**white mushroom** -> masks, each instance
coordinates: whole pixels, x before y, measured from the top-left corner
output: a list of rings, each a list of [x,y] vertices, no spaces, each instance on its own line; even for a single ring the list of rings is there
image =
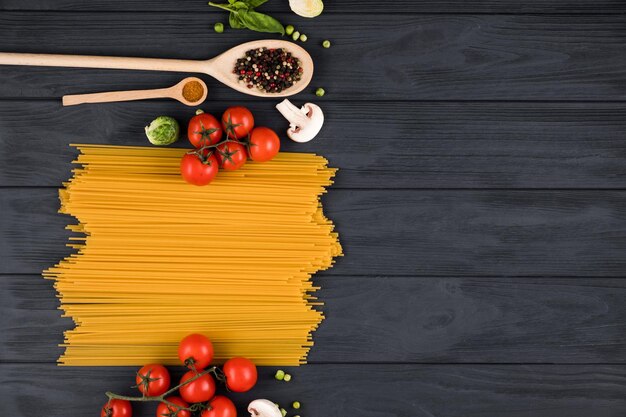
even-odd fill
[[[289,100],[285,99],[280,103],[275,106],[279,111],[290,123],[290,127],[287,131],[287,136],[296,142],[304,143],[312,140],[320,131],[324,122],[324,116],[320,107],[312,103],[305,103],[300,109],[292,104]]]
[[[282,417],[282,413],[278,407],[274,402],[264,399],[258,399],[251,402],[248,406],[248,410],[252,417]]]

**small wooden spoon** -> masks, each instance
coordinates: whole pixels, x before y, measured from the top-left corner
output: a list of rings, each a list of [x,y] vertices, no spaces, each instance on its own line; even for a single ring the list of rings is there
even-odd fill
[[[196,106],[205,101],[208,91],[206,84],[200,79],[195,77],[187,77],[172,87],[157,89],[118,91],[86,94],[70,95],[63,96],[62,101],[64,106],[76,105],[86,103],[92,103],[113,102],[160,98],[172,98],[188,106]],[[199,100],[193,101],[186,100],[183,94],[184,86],[191,82],[197,82],[203,87],[203,93]]]
[[[0,65],[22,65],[97,68],[147,70],[203,73],[207,74],[230,87],[245,94],[262,97],[281,97],[290,96],[298,93],[308,86],[312,78],[314,67],[312,58],[303,48],[289,41],[268,39],[249,42],[238,45],[211,59],[205,60],[188,60],[99,56],[58,55],[54,54],[36,54],[0,53]],[[301,80],[279,93],[269,93],[253,88],[249,88],[238,80],[238,74],[234,74],[233,70],[237,59],[243,57],[247,50],[261,47],[274,48],[284,48],[300,60],[303,71]]]

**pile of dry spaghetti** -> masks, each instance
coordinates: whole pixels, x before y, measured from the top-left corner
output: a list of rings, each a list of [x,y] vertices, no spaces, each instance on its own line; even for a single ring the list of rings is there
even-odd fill
[[[176,346],[185,335],[195,332],[206,334],[214,341],[217,361],[236,356],[246,356],[260,365],[296,365],[304,362],[312,343],[311,334],[324,318],[312,293],[311,273],[331,267],[335,256],[341,255],[341,247],[331,222],[323,216],[319,197],[332,182],[335,170],[328,167],[324,158],[311,154],[281,153],[273,160],[264,164],[250,163],[236,172],[221,172],[214,182],[204,188],[188,185],[179,176],[179,162],[186,149],[77,145],[81,153],[75,162],[82,165],[60,192],[61,212],[75,217],[80,224],[68,226],[71,231],[82,233],[70,243],[78,251],[43,273],[46,278],[54,279],[62,310],[76,322],[76,328],[65,333],[65,352],[58,361],[65,365],[137,365],[152,363],[177,364]]]

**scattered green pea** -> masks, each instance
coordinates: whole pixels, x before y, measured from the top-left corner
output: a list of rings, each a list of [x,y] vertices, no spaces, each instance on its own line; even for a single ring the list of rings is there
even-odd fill
[[[285,376],[286,376],[284,371],[282,370],[277,370],[275,374],[275,379],[280,381],[283,380]]]
[[[295,400],[292,404],[292,407],[295,409],[299,409],[301,406],[300,402],[296,401]]]
[[[289,374],[285,374],[283,380],[287,382],[289,382],[291,379],[291,375]]]
[[[315,91],[316,96],[320,97],[324,96],[325,92],[326,91],[322,88],[317,88],[316,93]]]
[[[301,34],[299,38],[299,39],[301,42],[305,42],[309,39],[308,38],[306,34]]]
[[[219,33],[223,33],[224,29],[224,27],[223,23],[219,22],[217,23],[215,23],[214,28],[215,32]]]
[[[322,44],[323,47],[326,48],[330,48],[331,44],[332,43],[328,40],[324,40]]]
[[[283,417],[285,417],[287,413],[287,411],[283,408],[281,408],[280,411]]]
[[[300,32],[299,31],[295,31],[294,33],[293,31],[292,38],[295,42],[296,41],[298,40],[300,36]]]
[[[295,29],[293,25],[287,25],[285,29],[285,33],[289,36],[293,33]]]

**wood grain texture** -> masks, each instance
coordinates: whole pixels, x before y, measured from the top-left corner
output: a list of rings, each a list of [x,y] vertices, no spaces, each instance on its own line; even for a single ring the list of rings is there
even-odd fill
[[[385,15],[375,14],[361,15],[347,26],[345,16],[330,14],[302,22],[298,29],[310,36],[306,46],[315,60],[317,71],[310,89],[300,95],[300,99],[314,99],[315,87],[324,86],[328,99],[355,100],[597,100],[613,101],[626,99],[626,56],[623,51],[626,34],[626,15],[572,16],[408,15],[400,13]],[[7,52],[34,52],[198,59],[209,58],[236,44],[259,38],[257,32],[232,30],[220,35],[212,32],[215,14],[171,13],[119,13],[113,19],[107,14],[36,12],[3,12],[0,16],[0,50]],[[76,86],[89,86],[91,90],[132,89],[143,83],[158,86],[171,85],[171,75],[115,70],[92,70],[45,68],[1,67],[0,81],[3,85],[1,97],[56,97],[77,92]],[[242,100],[242,95],[214,82],[209,85],[212,99]],[[325,49],[319,45],[325,37],[333,40],[333,48]],[[283,19],[291,15],[278,14]]]
[[[622,337],[626,331],[626,280],[594,278],[545,279],[513,278],[448,278],[380,277],[365,279],[359,277],[337,276],[316,278],[315,282],[323,288],[316,294],[326,303],[323,308],[327,318],[314,334],[315,346],[309,357],[309,363],[515,363],[624,363],[626,355],[626,345]],[[74,327],[70,318],[62,318],[51,282],[36,275],[0,276],[0,297],[3,313],[0,317],[0,362],[54,363],[62,352],[62,332]]]
[[[361,190],[331,190],[324,198],[325,212],[337,226],[345,255],[327,275],[489,276],[596,276],[621,277],[626,269],[626,191],[463,191]],[[37,274],[67,254],[65,225],[73,219],[57,214],[58,204],[56,189],[7,188],[0,191],[0,210],[3,214],[3,221],[0,225],[0,273],[28,273]]]
[[[432,0],[409,0],[375,1],[352,0],[330,1],[326,0],[324,6],[324,14],[339,13],[357,14],[398,12],[411,13],[501,13],[509,14],[520,13],[542,14],[547,13],[559,13],[570,14],[574,13],[597,14],[624,13],[626,6],[620,0],[528,0],[523,2],[512,0],[446,0],[442,1]],[[207,6],[205,1],[197,0],[92,0],[88,1],[72,0],[56,0],[52,2],[44,0],[4,0],[0,5],[0,10],[67,11],[102,11],[106,12],[119,11],[160,11],[177,12],[181,11],[209,13],[212,9]],[[268,12],[277,12],[289,10],[288,0],[272,0],[259,9]],[[291,22],[299,18],[292,14],[286,22]]]
[[[332,102],[323,103],[326,120],[323,130],[314,141],[304,144],[292,143],[283,133],[282,148],[288,151],[319,153],[328,158],[332,166],[341,168],[334,188],[626,188],[626,105],[598,103],[414,103]],[[175,116],[181,123],[183,134],[178,146],[188,146],[185,127],[194,110],[174,102],[145,102],[79,106],[75,108],[63,108],[58,101],[21,101],[0,101],[0,186],[56,186],[69,178],[74,151],[66,144],[71,142],[125,145],[149,145],[142,129],[158,114]],[[263,101],[252,106],[258,124],[270,126],[280,133],[286,130],[287,122],[274,108],[274,101]],[[232,102],[209,100],[200,107],[218,115]]]
[[[290,383],[278,383],[271,378],[275,369],[261,368],[260,383],[249,393],[232,395],[239,408],[240,415],[244,415],[244,406],[260,392],[270,399],[286,406],[296,399],[303,404],[299,414],[312,416],[413,417],[492,417],[504,415],[518,417],[587,417],[591,416],[614,417],[622,416],[626,405],[626,365],[582,366],[547,365],[543,366],[467,365],[311,365],[299,368],[285,369],[294,376]],[[53,365],[32,366],[17,364],[0,364],[0,390],[6,415],[40,415],[42,409],[49,415],[76,416],[95,415],[106,400],[103,392],[110,390],[125,393],[134,392],[128,387],[134,379],[135,368],[60,368]],[[154,406],[149,403],[136,408],[136,416],[154,416]]]

